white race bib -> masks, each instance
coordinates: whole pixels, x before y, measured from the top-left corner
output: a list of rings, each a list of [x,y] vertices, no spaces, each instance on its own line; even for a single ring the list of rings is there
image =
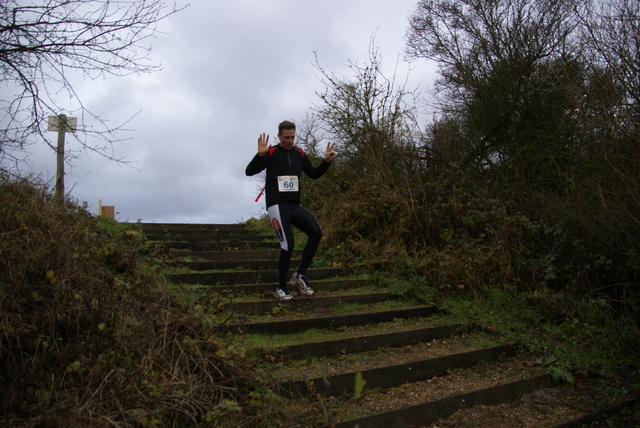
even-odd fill
[[[280,192],[299,192],[299,184],[297,176],[278,176],[278,188]]]

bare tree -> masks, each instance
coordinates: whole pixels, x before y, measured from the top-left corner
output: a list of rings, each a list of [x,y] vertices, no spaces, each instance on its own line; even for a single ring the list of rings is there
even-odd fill
[[[594,280],[592,291],[599,287],[626,300],[627,287],[638,285],[637,243],[640,232],[640,181],[638,177],[640,158],[638,125],[640,116],[639,5],[638,0],[421,0],[410,21],[407,50],[410,57],[435,60],[439,66],[440,119],[431,130],[430,137],[442,160],[459,164],[466,180],[481,184],[496,200],[507,201],[510,210],[558,227],[559,234],[548,243],[532,241],[526,245],[546,255],[551,254],[565,266],[586,266],[584,276]],[[602,267],[597,258],[607,258],[613,267]]]
[[[590,45],[593,55],[589,59],[597,70],[604,70],[610,76],[616,87],[616,91],[623,100],[621,109],[616,110],[607,120],[619,120],[617,127],[634,138],[638,135],[638,120],[640,116],[640,3],[635,0],[607,0],[594,3],[583,15],[583,28],[585,44]]]
[[[590,138],[600,144],[592,144],[592,165],[583,185],[589,194],[599,194],[596,203],[601,207],[600,218],[593,221],[588,227],[605,242],[612,242],[614,236],[620,240],[614,244],[619,248],[626,246],[636,247],[640,230],[640,179],[638,172],[640,165],[640,3],[636,0],[603,0],[594,3],[581,15],[584,44],[588,46],[588,61],[590,73],[589,90],[577,93],[577,97],[583,105],[581,120],[586,124],[581,129]]]
[[[405,89],[406,83],[398,83],[395,73],[391,78],[384,76],[381,60],[372,42],[369,51],[368,63],[362,65],[348,63],[353,76],[347,80],[339,78],[315,62],[321,74],[321,80],[325,87],[323,91],[316,93],[322,102],[314,107],[315,113],[325,128],[330,138],[338,141],[340,145],[340,162],[350,161],[352,170],[357,170],[360,175],[370,173],[385,176],[391,173],[392,165],[400,160],[391,154],[414,144],[413,135],[408,131],[417,129],[414,93]]]
[[[111,75],[121,76],[155,71],[159,67],[149,61],[149,39],[157,35],[159,22],[179,11],[175,2],[160,0],[36,0],[28,2],[17,0],[0,1],[0,82],[5,95],[0,97],[0,168],[28,152],[28,148],[44,130],[46,116],[62,113],[61,98],[75,102],[82,117],[92,117],[98,125],[82,129],[79,138],[84,149],[96,151],[112,159],[109,150],[114,142],[121,140],[118,133],[125,124],[111,126],[103,119],[94,115],[84,107],[81,94],[76,92],[71,82],[71,77],[79,74],[90,79]],[[36,141],[48,141],[45,137]]]
[[[586,0],[506,0],[492,1],[470,0],[421,0],[411,18],[408,33],[407,54],[413,58],[424,58],[436,61],[439,66],[440,77],[437,82],[439,98],[439,110],[445,121],[454,120],[460,123],[468,137],[459,144],[462,151],[458,160],[464,165],[474,165],[482,170],[496,165],[504,166],[521,181],[530,182],[540,176],[539,167],[558,168],[558,159],[551,156],[558,147],[557,141],[567,143],[565,113],[573,109],[570,99],[563,93],[564,83],[580,70],[580,49],[575,34],[578,23],[576,10],[582,7]]]

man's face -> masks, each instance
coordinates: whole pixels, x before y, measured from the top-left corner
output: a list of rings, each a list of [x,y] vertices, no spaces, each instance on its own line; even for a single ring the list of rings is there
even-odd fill
[[[295,137],[295,129],[284,129],[281,134],[277,134],[280,141],[280,146],[286,150],[290,150],[293,146],[294,141]]]

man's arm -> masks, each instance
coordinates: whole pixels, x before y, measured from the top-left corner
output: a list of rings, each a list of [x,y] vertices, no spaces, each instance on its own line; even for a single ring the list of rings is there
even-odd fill
[[[325,152],[325,156],[321,164],[316,167],[314,167],[306,155],[303,162],[303,170],[310,178],[315,179],[320,178],[328,169],[333,159],[337,153],[334,149],[336,143],[329,143]]]
[[[248,176],[252,176],[257,174],[264,170],[267,166],[268,160],[268,156],[260,156],[257,153],[247,166],[244,173]]]
[[[331,163],[324,160],[315,168],[311,162],[306,155],[303,161],[303,172],[308,176],[313,179],[320,178],[328,169]]]

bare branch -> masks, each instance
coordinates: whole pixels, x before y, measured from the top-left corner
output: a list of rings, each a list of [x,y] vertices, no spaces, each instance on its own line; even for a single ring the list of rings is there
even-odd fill
[[[86,149],[116,160],[115,156],[109,153],[112,144],[122,140],[118,133],[124,125],[109,126],[106,121],[87,111],[80,96],[72,86],[71,77],[80,74],[90,79],[101,78],[108,75],[121,76],[157,71],[160,66],[149,61],[150,40],[158,35],[158,23],[181,10],[174,2],[162,0],[42,0],[27,3],[17,0],[10,0],[0,3],[0,82],[7,92],[0,99],[0,144],[3,161],[12,160],[34,142],[44,140],[42,126],[47,115],[58,115],[63,111],[58,102],[64,97],[77,105],[82,116],[93,117],[98,124],[95,128],[84,127],[76,137]],[[93,142],[87,142],[90,136]]]

